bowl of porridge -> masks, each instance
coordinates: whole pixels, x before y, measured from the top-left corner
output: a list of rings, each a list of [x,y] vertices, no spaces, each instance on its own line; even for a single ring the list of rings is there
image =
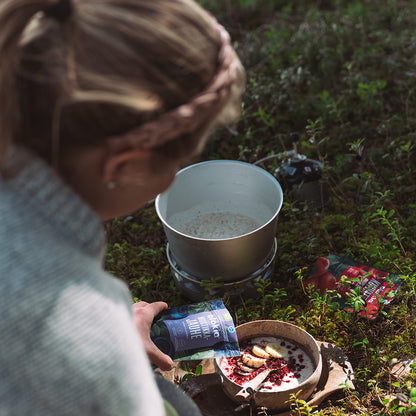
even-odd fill
[[[248,163],[228,160],[215,160],[188,166],[177,173],[174,183],[168,190],[157,196],[155,203],[156,211],[163,225],[172,256],[179,267],[190,275],[200,280],[218,278],[223,281],[237,281],[257,271],[267,260],[272,252],[276,233],[277,220],[283,201],[283,191],[275,177],[262,168]]]
[[[237,403],[244,403],[253,398],[257,406],[264,406],[272,410],[284,410],[289,408],[291,395],[296,394],[298,399],[307,400],[315,389],[321,376],[322,368],[322,358],[318,344],[312,336],[302,329],[292,324],[279,321],[264,320],[250,322],[236,327],[240,346],[241,356],[215,359],[214,363],[216,371],[219,374],[224,393]],[[254,386],[254,393],[249,387]],[[260,378],[260,384],[256,381]]]

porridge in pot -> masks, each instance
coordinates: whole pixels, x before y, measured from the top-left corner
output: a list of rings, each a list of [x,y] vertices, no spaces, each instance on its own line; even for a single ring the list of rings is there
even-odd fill
[[[274,392],[286,390],[296,387],[308,379],[313,373],[315,369],[312,360],[304,350],[294,343],[282,338],[270,337],[257,337],[248,341],[244,341],[240,343],[241,356],[235,357],[225,358],[220,362],[220,367],[225,376],[235,383],[243,387],[251,380],[263,371],[267,369],[271,369],[276,370],[269,374],[259,391],[264,392]]]
[[[236,237],[242,235],[252,232],[260,226],[258,222],[248,216],[242,214],[225,211],[224,212],[200,213],[189,220],[189,216],[185,221],[184,216],[172,217],[171,222],[172,225],[181,232],[194,237],[208,239],[220,239]]]

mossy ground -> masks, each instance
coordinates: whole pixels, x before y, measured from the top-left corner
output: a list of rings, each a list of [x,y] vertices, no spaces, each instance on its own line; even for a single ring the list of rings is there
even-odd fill
[[[416,287],[416,1],[323,1],[212,0],[203,2],[231,32],[237,50],[246,68],[248,81],[241,120],[235,127],[216,132],[199,160],[232,159],[253,163],[263,157],[296,148],[298,152],[324,163],[323,178],[329,187],[330,203],[321,210],[308,210],[287,193],[278,223],[278,259],[272,279],[258,286],[260,300],[225,298],[237,324],[256,319],[280,319],[301,326],[321,341],[335,343],[347,353],[354,367],[356,390],[332,396],[321,406],[318,415],[407,414],[406,406],[396,400],[387,406],[388,397],[402,393],[412,401],[415,397],[416,376],[413,370],[404,379],[392,375],[392,366],[398,360],[416,357],[415,297]],[[172,306],[189,303],[174,287],[165,252],[166,239],[152,204],[131,215],[106,224],[108,237],[107,269],[126,281],[135,297],[148,301],[165,300]],[[320,296],[305,292],[304,284],[315,258],[331,253],[345,256],[387,271],[407,275],[406,280],[391,304],[373,321],[339,310],[328,295]],[[272,172],[274,167],[271,162],[262,166]],[[310,409],[302,408],[296,414],[309,414]]]

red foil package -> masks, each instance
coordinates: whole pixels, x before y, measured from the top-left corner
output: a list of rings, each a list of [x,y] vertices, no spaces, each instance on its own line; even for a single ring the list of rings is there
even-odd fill
[[[314,290],[319,290],[322,296],[326,290],[335,290],[340,295],[337,301],[340,305],[340,307],[351,312],[357,312],[359,316],[364,316],[370,319],[376,319],[381,306],[390,303],[398,289],[401,285],[403,280],[401,275],[383,271],[348,258],[331,254],[326,257],[319,257],[313,265],[312,273],[305,283],[305,287],[311,286]]]

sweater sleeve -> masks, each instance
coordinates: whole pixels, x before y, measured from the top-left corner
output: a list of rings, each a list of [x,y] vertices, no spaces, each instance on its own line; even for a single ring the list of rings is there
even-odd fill
[[[21,357],[19,365],[13,378],[17,381],[10,397],[15,397],[14,410],[16,415],[46,416],[51,415],[137,416],[142,415],[165,416],[164,405],[156,386],[151,368],[132,320],[130,297],[124,284],[109,276],[101,276],[98,280],[68,285],[60,291],[59,295],[49,309],[49,313],[32,337],[33,344],[29,348],[25,348],[25,356]]]

